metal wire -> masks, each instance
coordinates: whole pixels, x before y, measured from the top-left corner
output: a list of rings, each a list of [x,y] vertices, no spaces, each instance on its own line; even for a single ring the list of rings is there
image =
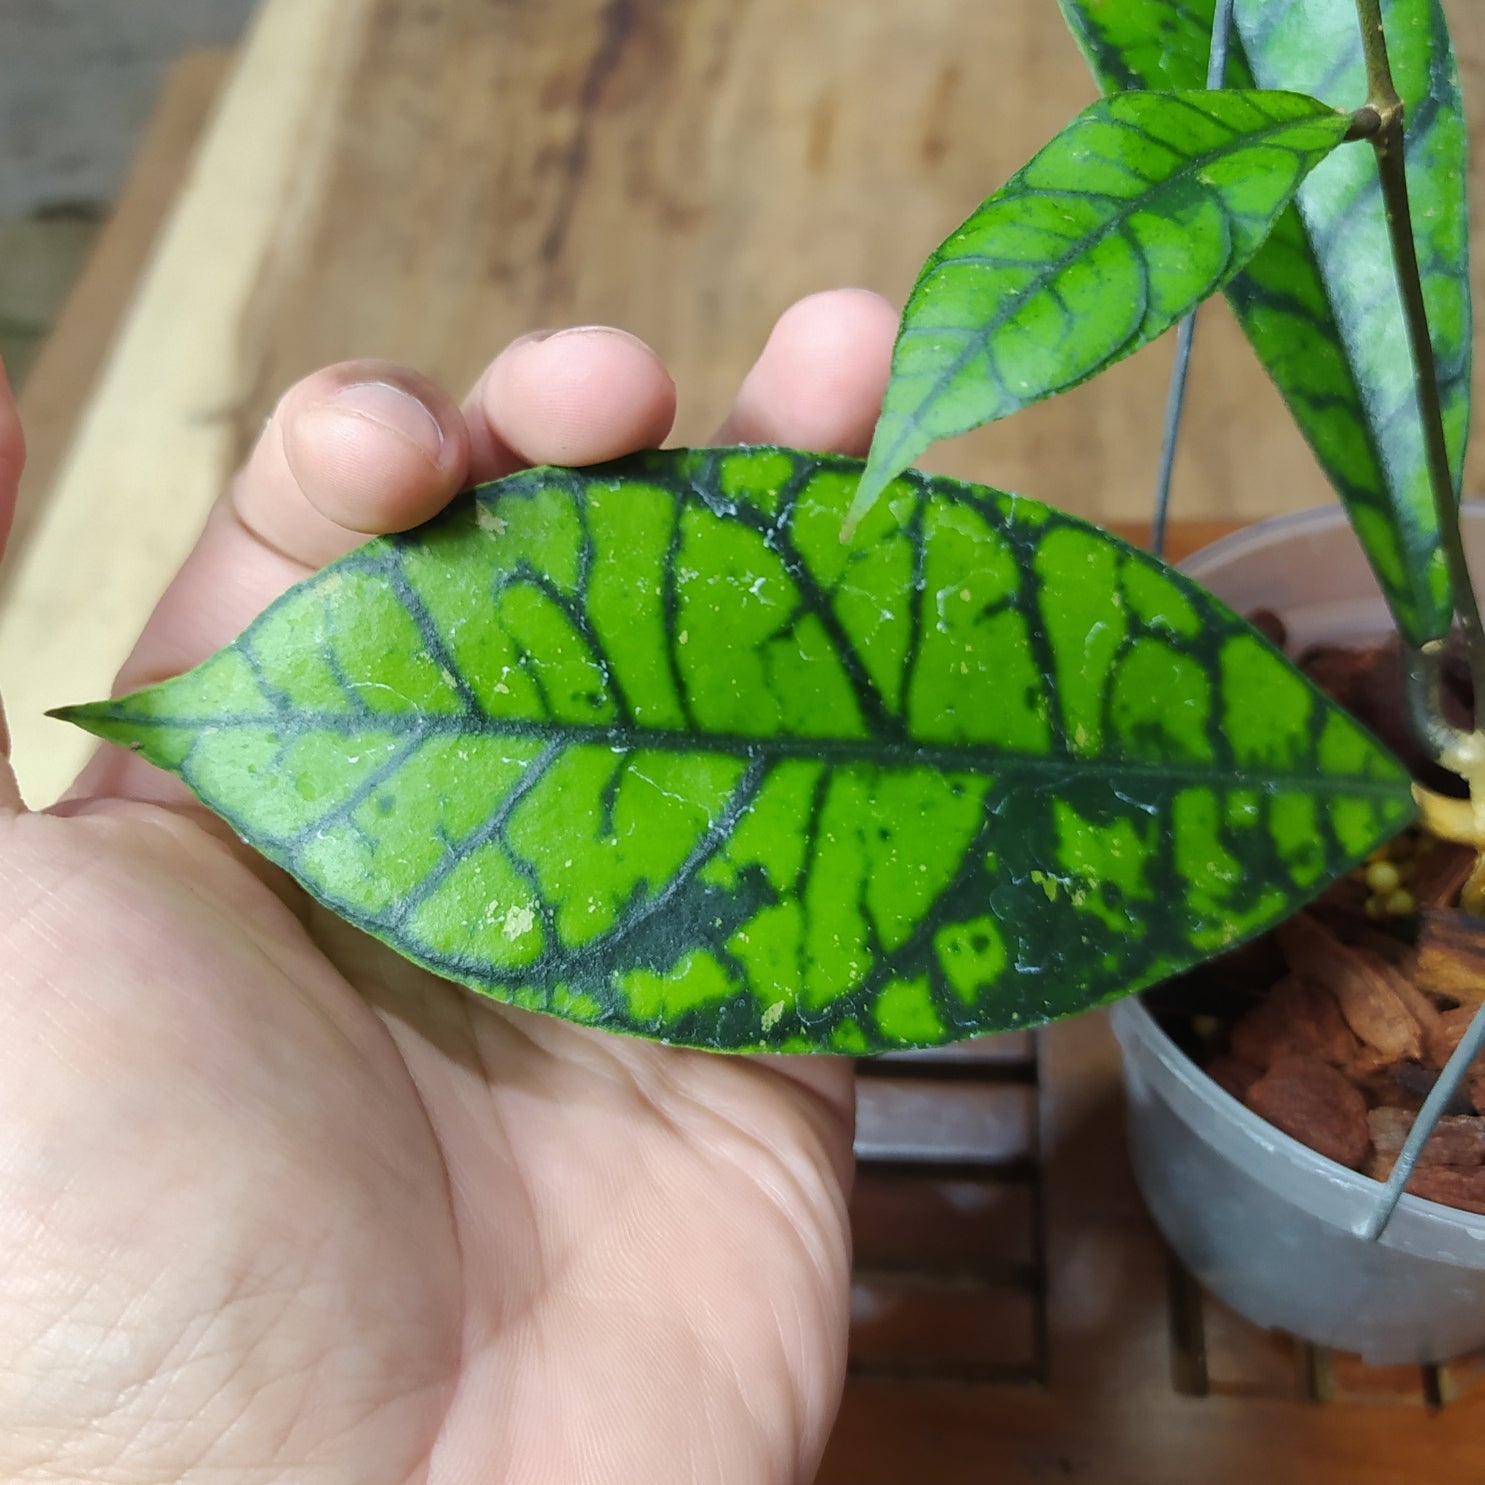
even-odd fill
[[[1475,1058],[1485,1044],[1485,1002],[1482,1002],[1461,1041],[1449,1058],[1415,1119],[1389,1178],[1376,1205],[1357,1235],[1375,1242],[1381,1237],[1397,1206],[1423,1147]]]
[[[1195,313],[1185,317],[1178,326],[1175,361],[1169,386],[1151,527],[1151,550],[1157,556],[1163,555],[1176,443],[1183,414],[1185,393],[1194,337]],[[1218,0],[1213,23],[1206,82],[1207,89],[1220,89],[1225,81],[1234,0]]]

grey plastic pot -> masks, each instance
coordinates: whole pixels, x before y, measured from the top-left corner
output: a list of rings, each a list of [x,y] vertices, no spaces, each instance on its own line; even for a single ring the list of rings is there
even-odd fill
[[[1387,1363],[1443,1361],[1485,1344],[1485,1218],[1406,1195],[1378,1242],[1358,1235],[1383,1189],[1380,1184],[1337,1165],[1278,1131],[1210,1081],[1162,1031],[1137,996],[1115,1005],[1111,1022],[1123,1052],[1134,1171],[1150,1211],[1177,1255],[1207,1288],[1252,1322]],[[1389,627],[1379,592],[1339,508],[1330,507],[1266,521],[1208,547],[1182,568],[1241,613],[1268,607],[1284,619],[1296,648],[1316,640],[1376,636]],[[1485,507],[1474,506],[1465,521],[1473,570],[1485,571]]]

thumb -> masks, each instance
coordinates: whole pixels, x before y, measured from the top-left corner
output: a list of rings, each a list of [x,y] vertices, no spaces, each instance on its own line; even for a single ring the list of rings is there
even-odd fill
[[[24,455],[24,440],[15,400],[2,362],[0,362],[0,557],[2,557],[13,519]],[[15,813],[21,808],[18,786],[9,761],[10,742],[4,715],[3,700],[0,700],[0,815]]]

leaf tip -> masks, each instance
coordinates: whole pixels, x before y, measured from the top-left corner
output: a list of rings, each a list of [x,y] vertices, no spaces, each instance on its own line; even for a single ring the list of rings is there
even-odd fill
[[[92,703],[68,705],[49,709],[44,714],[47,718],[69,723],[93,734],[100,736],[110,717],[112,703]]]
[[[842,543],[848,543],[855,537],[862,521],[876,504],[885,488],[895,475],[891,474],[884,476],[879,466],[869,460],[859,482],[843,521],[840,536]]]

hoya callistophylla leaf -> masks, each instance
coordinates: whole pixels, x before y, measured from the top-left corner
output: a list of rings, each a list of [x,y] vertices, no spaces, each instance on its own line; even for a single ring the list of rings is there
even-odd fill
[[[1121,0],[1115,5],[1103,0],[1057,0],[1063,17],[1101,90],[1108,95],[1128,91],[1179,91],[1205,88],[1217,0]],[[1239,48],[1229,48],[1226,82],[1237,89],[1256,86]]]
[[[1233,614],[1149,557],[1074,519],[1009,495],[912,474],[899,482],[851,547],[838,534],[860,461],[756,448],[655,454],[585,471],[531,470],[482,489],[415,534],[375,541],[286,594],[235,643],[183,678],[66,716],[180,774],[206,803],[329,907],[426,967],[508,1002],[617,1030],[712,1048],[865,1051],[1038,1022],[1142,986],[1277,920],[1412,817],[1403,770]]]
[[[1345,138],[1349,121],[1319,102],[1296,94],[1250,92],[1121,94],[1090,106],[931,255],[905,306],[889,383],[862,484],[850,511],[852,523],[871,507],[888,482],[936,441],[997,419],[1087,379],[1155,338],[1228,281],[1253,254],[1307,173]]]
[[[1314,172],[1249,266],[1230,283],[1226,293],[1239,321],[1349,512],[1403,634],[1417,644],[1445,633],[1453,613],[1425,464],[1411,365],[1376,170],[1369,149],[1341,150]],[[1457,493],[1468,429],[1471,334],[1465,177],[1466,134],[1455,61],[1439,0],[1384,0],[1383,10],[1394,80],[1406,106],[1406,157],[1415,237],[1434,347],[1449,455]],[[1242,0],[1228,70],[1231,83],[1309,92],[1340,108],[1360,106],[1368,92],[1355,0]],[[1206,71],[1215,0],[1120,0],[1119,5],[1060,0],[1066,18],[1103,90],[1200,87]]]
[[[1330,341],[1313,295],[1302,297],[1310,275],[1279,258],[1255,264],[1251,280],[1231,296],[1240,319],[1342,498],[1404,635],[1417,645],[1447,634],[1453,610],[1428,472],[1412,362],[1375,163],[1370,149],[1344,150],[1310,178],[1297,204],[1339,336],[1339,348]],[[1414,236],[1435,357],[1455,499],[1458,494],[1468,430],[1471,344],[1465,167],[1466,133],[1455,60],[1438,0],[1392,0],[1383,10],[1394,81],[1406,107],[1405,153]],[[1311,88],[1334,102],[1365,99],[1366,77],[1354,0],[1307,0],[1303,8],[1261,0],[1238,8],[1238,25],[1250,66],[1264,86]]]

